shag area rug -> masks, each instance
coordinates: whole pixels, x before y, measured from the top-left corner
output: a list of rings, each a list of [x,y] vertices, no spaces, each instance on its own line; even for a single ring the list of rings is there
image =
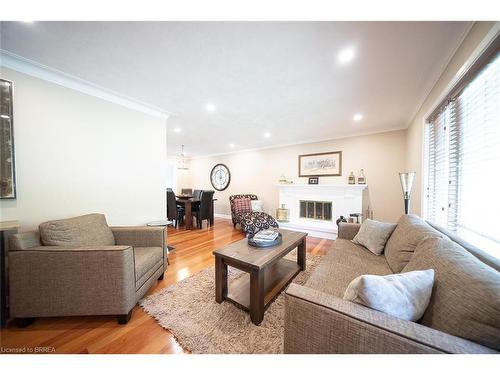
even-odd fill
[[[215,288],[214,267],[209,267],[196,274],[143,299],[139,303],[147,313],[157,320],[160,325],[172,332],[181,346],[192,353],[207,354],[230,354],[263,353],[275,354],[283,352],[284,322],[284,297],[282,292],[268,308],[265,313],[263,321],[258,327],[251,322],[249,314],[228,301],[218,304],[215,300]],[[304,284],[322,257],[307,254],[306,270],[298,274],[294,279],[293,283]],[[228,266],[229,281],[243,276],[243,272]],[[287,255],[287,259],[296,259],[295,251]]]

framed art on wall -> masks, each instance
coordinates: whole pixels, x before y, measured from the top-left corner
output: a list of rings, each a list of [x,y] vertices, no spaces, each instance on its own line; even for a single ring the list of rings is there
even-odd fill
[[[330,152],[300,155],[298,157],[299,177],[308,177],[331,176],[342,176],[342,151],[336,151],[334,152]]]
[[[16,199],[15,171],[14,152],[13,121],[13,85],[11,81],[0,79],[0,199]]]

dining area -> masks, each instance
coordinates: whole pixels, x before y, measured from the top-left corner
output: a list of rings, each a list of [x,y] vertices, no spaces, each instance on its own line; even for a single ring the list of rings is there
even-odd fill
[[[180,193],[176,194],[171,188],[167,188],[167,218],[176,229],[183,226],[186,230],[197,229],[202,229],[205,222],[207,228],[214,226],[214,201],[216,201],[213,190],[207,190],[186,188],[182,188]]]

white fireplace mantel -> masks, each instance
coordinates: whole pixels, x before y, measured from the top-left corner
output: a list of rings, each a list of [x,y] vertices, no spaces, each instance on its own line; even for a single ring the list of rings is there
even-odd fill
[[[278,184],[279,194],[279,200],[280,208],[283,203],[290,211],[290,219],[288,223],[280,222],[279,224],[282,228],[307,232],[309,235],[322,238],[335,239],[337,235],[337,230],[336,219],[340,216],[348,217],[352,213],[363,213],[363,192],[367,187],[367,185],[350,185],[348,184],[338,185],[317,184],[319,185],[299,184]],[[308,200],[332,202],[332,220],[328,221],[300,218],[300,209],[299,204],[300,200]]]

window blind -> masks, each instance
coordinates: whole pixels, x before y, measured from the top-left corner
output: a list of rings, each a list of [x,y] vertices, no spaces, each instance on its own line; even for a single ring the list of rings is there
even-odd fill
[[[438,108],[428,120],[425,128],[427,167],[426,175],[427,191],[425,213],[426,219],[462,236],[467,240],[500,257],[500,185],[500,54],[497,49],[492,56],[461,89]]]

